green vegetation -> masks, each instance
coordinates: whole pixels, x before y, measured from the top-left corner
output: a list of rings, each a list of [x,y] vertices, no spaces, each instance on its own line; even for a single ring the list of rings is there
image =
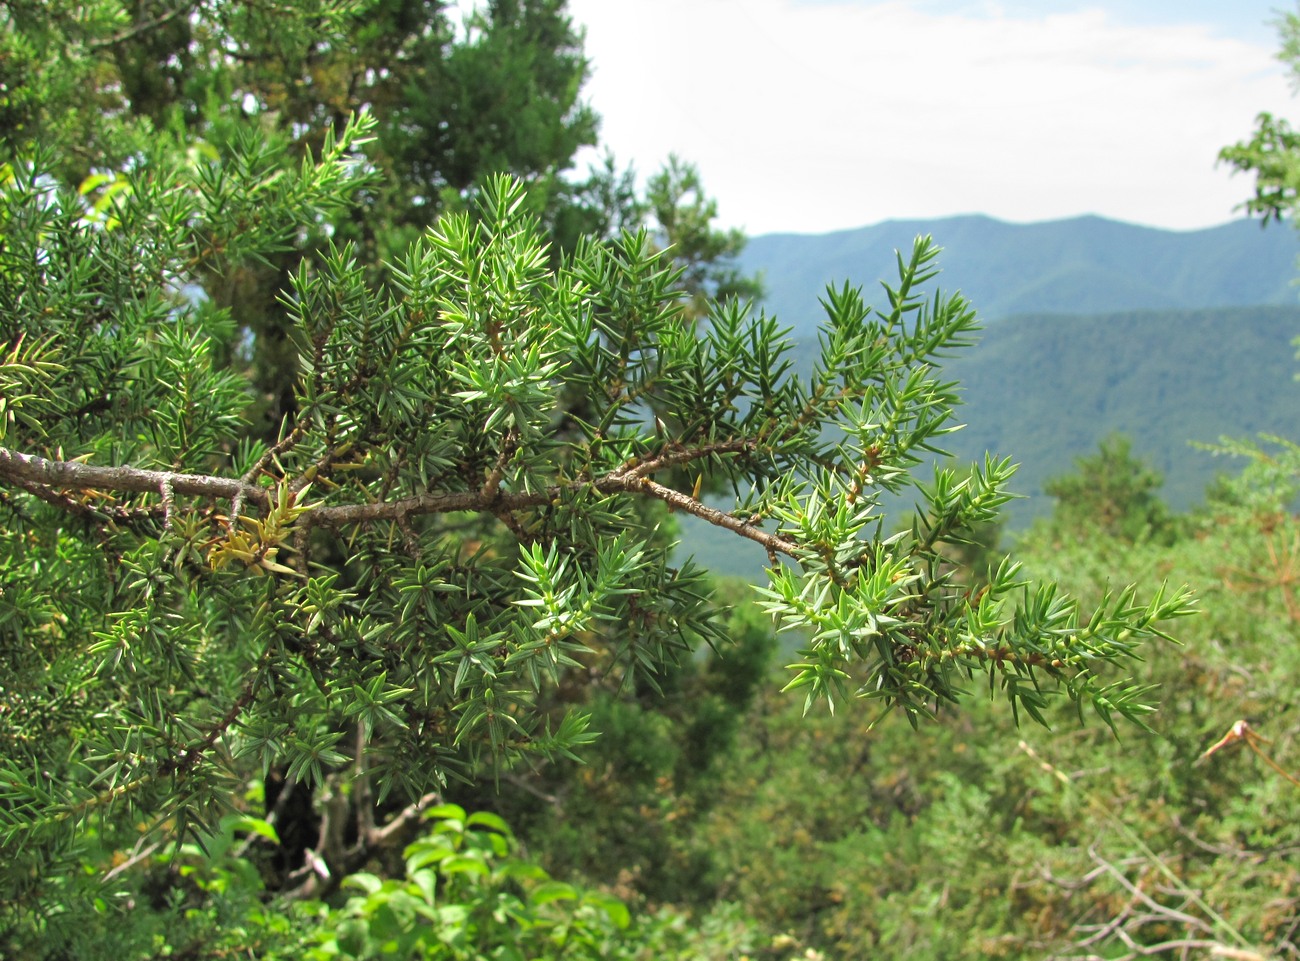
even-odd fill
[[[1063,702],[1048,709],[1051,730],[1017,729],[1011,712],[994,698],[944,716],[917,734],[896,723],[866,727],[856,715],[801,715],[802,704],[767,689],[747,715],[738,749],[719,770],[719,796],[686,845],[708,862],[715,895],[739,905],[768,929],[838,958],[1048,957],[1176,957],[1183,947],[1245,958],[1286,957],[1295,947],[1300,871],[1294,856],[1300,789],[1240,745],[1200,757],[1240,718],[1271,739],[1267,752],[1295,772],[1300,766],[1300,729],[1293,715],[1293,684],[1300,662],[1293,636],[1300,616],[1300,524],[1292,511],[1300,486],[1300,449],[1286,443],[1250,451],[1247,470],[1217,486],[1201,509],[1172,517],[1150,498],[1149,473],[1113,442],[1073,474],[1057,480],[1058,508],[1017,541],[1016,552],[1034,574],[1069,585],[1088,607],[1098,604],[1116,580],[1185,579],[1204,600],[1205,614],[1180,624],[1181,647],[1152,647],[1139,677],[1160,687],[1161,710],[1151,718],[1153,735],[1125,732],[1118,743],[1103,730],[1081,730],[1073,708]],[[1097,475],[1133,477],[1098,503]],[[1106,531],[1096,520],[1106,514],[1145,522]]]
[[[932,469],[958,428],[952,355],[971,346],[977,325],[970,302],[936,288],[938,248],[926,237],[898,255],[875,307],[848,283],[827,290],[819,336],[798,346],[776,318],[728,296],[760,289],[736,262],[744,237],[718,230],[697,170],[675,158],[640,191],[612,159],[581,181],[564,173],[597,124],[578,96],[587,70],[577,31],[558,0],[496,0],[459,30],[439,3],[139,4],[4,3],[3,65],[30,78],[0,115],[0,955],[29,958],[715,958],[1152,956],[1193,950],[1246,959],[1298,952],[1296,726],[1289,712],[1300,604],[1300,446],[1232,444],[1248,469],[1217,483],[1195,513],[1174,515],[1137,447],[1114,439],[1045,487],[1058,503],[1002,558],[995,543],[1013,472],[1007,459]],[[680,522],[713,526],[769,563],[759,586],[722,582],[676,553]]]
[[[1180,511],[1199,503],[1219,472],[1236,470],[1238,466],[1195,445],[1215,442],[1223,435],[1290,434],[1296,418],[1295,364],[1289,344],[1300,324],[1300,309],[1293,307],[1257,307],[1198,311],[1144,312],[1087,316],[1033,316],[1008,318],[986,328],[977,347],[952,359],[947,368],[963,383],[963,413],[969,426],[950,440],[949,447],[959,457],[972,458],[987,450],[1015,449],[1019,468],[1014,488],[1029,498],[1012,505],[1011,516],[1020,523],[1051,511],[1047,479],[1069,471],[1076,458],[1090,453],[1112,432],[1127,435],[1136,451],[1163,476],[1162,497]]]
[[[1052,496],[1046,485],[1116,432],[1129,438],[1134,451],[1160,475],[1159,497],[1177,511],[1198,505],[1221,473],[1235,471],[1238,465],[1203,448],[1226,435],[1289,434],[1296,418],[1295,362],[1289,345],[1300,325],[1300,309],[1293,307],[1256,307],[1193,311],[1157,311],[1083,316],[1043,315],[1009,317],[980,331],[978,344],[947,359],[945,369],[961,386],[963,430],[944,438],[957,463],[979,460],[988,452],[1014,451],[1018,469],[1009,487],[1020,496],[1002,511],[1009,530],[1018,531],[1052,511]],[[683,550],[714,570],[750,580],[760,579],[765,560],[761,549],[741,550],[704,524],[686,523],[682,527]],[[812,362],[798,344],[793,352],[805,366]]]

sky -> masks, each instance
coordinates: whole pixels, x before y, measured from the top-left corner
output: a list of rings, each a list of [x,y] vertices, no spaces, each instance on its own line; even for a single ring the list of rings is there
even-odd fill
[[[585,49],[593,68],[584,95],[602,117],[601,144],[644,177],[673,153],[698,165],[706,191],[718,201],[720,225],[742,227],[752,236],[775,232],[820,233],[898,219],[982,213],[1013,222],[1033,222],[1090,213],[1151,226],[1188,230],[1228,222],[1251,192],[1252,180],[1215,163],[1220,147],[1250,137],[1258,112],[1300,115],[1287,70],[1277,59],[1276,10],[1293,8],[1279,0],[882,0],[569,0],[571,16],[586,32]]]

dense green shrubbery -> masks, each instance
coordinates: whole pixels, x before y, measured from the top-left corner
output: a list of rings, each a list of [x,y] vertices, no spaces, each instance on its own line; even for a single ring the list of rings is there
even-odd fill
[[[713,293],[747,285],[727,271],[696,270],[739,239],[708,236],[711,208],[687,168],[668,170],[657,227],[606,236],[628,200],[610,180],[612,209],[592,210],[557,178],[592,119],[574,105],[585,67],[559,1],[495,2],[457,43],[440,8],[418,1],[376,4],[369,29],[354,5],[195,6],[187,17],[102,1],[88,6],[9,4],[5,49],[30,64],[61,50],[105,110],[79,113],[107,170],[90,176],[58,114],[76,94],[58,75],[38,71],[5,142],[0,190],[0,655],[0,951],[34,957],[732,957],[805,953],[1037,953],[1088,934],[1146,944],[1174,933],[1234,947],[1290,939],[1290,895],[1228,899],[1224,876],[1255,893],[1295,884],[1288,870],[1257,856],[1290,849],[1294,801],[1263,786],[1245,801],[1188,773],[1212,716],[1203,689],[1267,716],[1286,694],[1264,651],[1285,636],[1261,607],[1250,625],[1222,604],[1193,669],[1163,649],[1137,679],[1133,659],[1191,606],[1185,594],[1156,587],[1147,602],[1113,586],[1120,574],[1154,585],[1179,575],[1248,603],[1293,605],[1294,523],[1279,478],[1224,487],[1211,520],[1167,528],[1139,477],[1108,492],[1121,523],[1082,528],[1072,516],[1028,542],[1038,581],[1010,562],[962,566],[1008,497],[1009,460],[920,473],[955,424],[956,391],[938,364],[976,328],[971,305],[933,290],[937,247],[920,238],[874,308],[849,286],[828,290],[816,364],[798,376],[777,320]],[[671,511],[688,513],[765,549],[771,566],[757,606],[729,615],[705,572],[673,560]],[[535,114],[456,130],[394,107],[393,91],[473,74],[480,65],[508,109],[522,86],[549,92]],[[1155,681],[1198,727],[1116,749],[1105,729],[1037,745],[1044,762],[1009,748],[1007,716],[1056,722],[1069,710],[1144,721]],[[795,639],[785,679],[805,710],[829,701],[842,715],[796,723],[791,702],[756,693],[771,646],[756,609]],[[1128,912],[1143,870],[1173,886],[1152,890],[1161,929]],[[345,121],[347,78],[374,93],[376,112]],[[390,64],[379,26],[401,27],[406,59]],[[917,511],[885,520],[884,496],[916,495]],[[938,716],[922,741],[894,719],[862,729],[894,708],[913,727]],[[592,236],[568,243],[561,225],[599,223]],[[1113,797],[1088,780],[1103,756]],[[700,494],[730,489],[735,499],[714,510]],[[524,827],[521,849],[499,811]]]
[[[83,877],[61,886],[66,910],[8,929],[4,948],[14,957],[77,957],[79,961],[243,957],[320,960],[418,958],[434,961],[581,959],[731,959],[765,950],[769,942],[752,922],[722,904],[695,919],[669,909],[632,913],[622,901],[597,888],[558,881],[524,853],[510,828],[497,815],[441,804],[424,812],[429,825],[404,848],[395,870],[384,876],[364,870],[342,878],[338,894],[327,901],[283,902],[268,898],[258,866],[261,842],[278,843],[274,828],[264,820],[231,814],[203,845],[149,851],[144,870],[112,872],[106,885],[98,882],[95,861],[87,861]]]
[[[696,837],[715,865],[717,894],[740,904],[766,927],[845,958],[1138,956],[1178,940],[1245,952],[1240,957],[1287,956],[1300,929],[1299,789],[1242,746],[1197,759],[1242,717],[1269,740],[1268,753],[1293,771],[1300,767],[1300,729],[1292,710],[1300,657],[1294,634],[1300,619],[1300,524],[1293,511],[1300,488],[1300,449],[1282,443],[1258,453],[1240,475],[1223,481],[1204,506],[1185,516],[1169,516],[1147,496],[1150,483],[1117,484],[1104,516],[1161,518],[1160,528],[1101,527],[1078,505],[1095,501],[1099,489],[1087,482],[1101,468],[1129,478],[1146,476],[1121,445],[1111,444],[1054,487],[1063,498],[1054,517],[1019,539],[1017,552],[1031,572],[1076,589],[1085,608],[1103,597],[1116,579],[1187,581],[1205,600],[1206,614],[1184,623],[1181,646],[1151,649],[1140,678],[1159,687],[1161,710],[1151,718],[1152,734],[1126,730],[1119,739],[1080,727],[1073,707],[1063,703],[1046,714],[1054,731],[1018,732],[1009,711],[995,701],[947,716],[918,735],[893,722],[866,728],[858,717],[799,717],[801,704],[763,693],[746,723],[739,753],[719,771],[721,796]]]

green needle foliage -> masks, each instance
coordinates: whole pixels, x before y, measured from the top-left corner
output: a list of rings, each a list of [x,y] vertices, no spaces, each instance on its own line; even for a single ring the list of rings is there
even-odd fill
[[[974,472],[918,474],[956,424],[957,385],[943,380],[939,359],[972,339],[976,314],[962,297],[935,290],[937,246],[918,239],[876,310],[851,288],[828,290],[818,364],[809,378],[791,373],[790,344],[776,320],[735,301],[714,302],[698,323],[677,269],[644,231],[583,244],[555,268],[521,181],[498,175],[479,193],[474,211],[441,218],[377,279],[350,245],[327,246],[303,260],[280,297],[281,321],[299,356],[293,411],[272,443],[245,423],[256,401],[240,369],[219,365],[216,348],[238,323],[238,304],[216,310],[195,282],[302,243],[368,180],[359,152],[374,126],[364,114],[296,168],[254,137],[236,138],[222,156],[142,161],[104,205],[59,188],[42,153],[10,163],[0,195],[0,339],[6,407],[0,461],[0,646],[7,672],[0,686],[0,901],[22,906],[54,897],[58,866],[93,843],[113,850],[149,836],[207,839],[244,785],[270,772],[346,794],[367,811],[387,797],[417,803],[455,778],[511,771],[535,758],[577,757],[596,734],[565,692],[577,677],[652,686],[660,669],[727,640],[705,571],[674,561],[669,509],[721,526],[772,563],[759,601],[780,626],[806,639],[790,684],[814,701],[864,698],[917,721],[957,701],[975,677],[1036,720],[1056,691],[1102,715],[1139,720],[1151,709],[1146,689],[1127,680],[1125,665],[1167,620],[1191,612],[1184,592],[1117,590],[1086,611],[1051,585],[1030,586],[1008,560],[981,586],[964,583],[949,555],[1006,503],[1010,462],[990,458]],[[374,822],[326,850],[336,876],[363,866]],[[887,521],[880,498],[914,489],[920,502],[910,522]],[[736,493],[725,511],[697,499],[704,482]]]

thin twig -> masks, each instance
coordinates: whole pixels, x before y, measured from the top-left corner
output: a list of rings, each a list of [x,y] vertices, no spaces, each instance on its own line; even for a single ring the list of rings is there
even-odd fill
[[[137,846],[136,852],[129,858],[105,873],[102,880],[106,882],[127,871],[150,857],[166,843],[162,841],[155,842],[147,846],[143,846],[144,840],[143,836]]]
[[[484,486],[478,490],[428,492],[390,501],[319,507],[306,511],[300,518],[303,527],[342,527],[378,521],[394,521],[410,516],[467,511],[500,514],[548,505],[568,492],[589,488],[601,494],[628,493],[649,496],[762,545],[770,553],[798,557],[801,552],[797,543],[758,528],[747,520],[708,506],[693,497],[651,480],[649,474],[722,453],[735,453],[748,448],[750,442],[730,441],[698,448],[669,451],[649,460],[636,462],[591,481],[580,480],[528,492],[513,492]],[[67,489],[91,489],[141,493],[155,493],[166,486],[176,494],[254,502],[264,509],[270,506],[269,492],[245,479],[144,470],[127,466],[108,467],[68,461],[54,461],[0,447],[0,478],[37,493],[28,485],[39,485],[39,496],[72,510],[82,508],[60,492]]]
[[[139,493],[156,493],[167,483],[175,493],[213,498],[231,499],[239,494],[265,508],[270,503],[267,491],[251,484],[222,477],[147,470],[126,466],[112,467],[88,464],[78,461],[56,461],[0,447],[0,478],[13,482],[39,485],[56,498],[57,492],[65,489],[86,490],[95,489]],[[48,497],[43,497],[53,503],[58,502]]]
[[[109,37],[91,41],[86,44],[88,49],[94,51],[118,45],[128,41],[143,33],[153,30],[165,25],[179,16],[191,11],[194,7],[194,3],[188,3],[177,7],[149,20],[138,23]]]

